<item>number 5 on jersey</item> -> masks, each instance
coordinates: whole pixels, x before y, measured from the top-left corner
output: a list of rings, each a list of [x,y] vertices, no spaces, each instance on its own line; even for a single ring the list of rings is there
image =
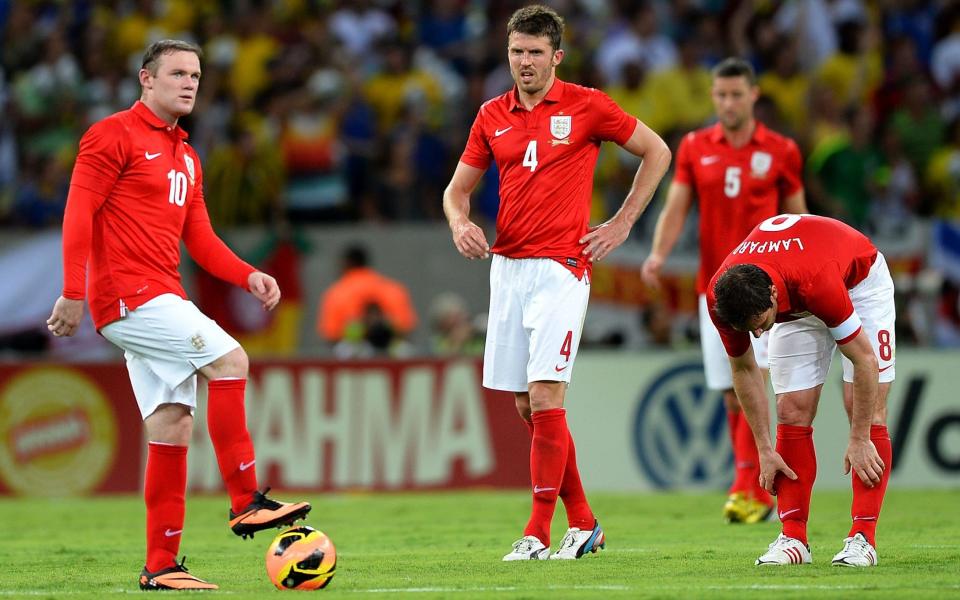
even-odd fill
[[[170,182],[169,197],[169,203],[179,206],[184,206],[187,192],[187,179],[185,173],[172,169],[168,172],[167,177]]]

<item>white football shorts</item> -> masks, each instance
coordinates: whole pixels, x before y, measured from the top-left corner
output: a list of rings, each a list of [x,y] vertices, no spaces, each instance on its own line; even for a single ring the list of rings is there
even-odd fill
[[[769,350],[770,376],[776,394],[813,388],[824,383],[837,345],[825,323],[817,317],[811,316],[794,321],[776,324],[771,331]],[[865,279],[849,290],[850,299],[876,354],[879,367],[878,381],[883,384],[895,380],[895,319],[894,286],[883,255],[879,253]],[[853,364],[842,354],[843,382],[853,382]]]
[[[512,259],[493,254],[490,275],[490,303],[483,369],[483,384],[486,388],[516,392],[528,392],[528,383],[535,381],[560,381],[569,383],[576,357],[589,298],[590,286],[588,275],[579,280],[559,262],[545,258]]]
[[[149,417],[162,403],[177,403],[189,406],[192,412],[196,405],[196,371],[241,346],[214,321],[205,315],[190,301],[173,294],[161,294],[127,314],[125,318],[112,322],[101,329],[100,333],[111,342],[125,351],[126,363],[132,387],[143,419]]]
[[[732,373],[728,356],[719,333],[708,313],[706,294],[700,294],[698,300],[700,335],[705,377],[708,389],[713,390],[728,390],[733,389]],[[761,369],[768,369],[768,350],[769,332],[765,332],[759,339],[751,336],[751,340],[756,362]]]

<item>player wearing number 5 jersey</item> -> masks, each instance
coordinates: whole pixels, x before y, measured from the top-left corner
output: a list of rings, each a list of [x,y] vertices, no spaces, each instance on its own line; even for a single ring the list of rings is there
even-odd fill
[[[875,533],[892,461],[891,445],[886,425],[886,399],[895,374],[894,287],[883,256],[864,235],[837,220],[809,215],[780,215],[762,222],[731,252],[712,279],[708,289],[708,307],[729,356],[735,389],[755,437],[760,459],[760,482],[768,492],[777,493],[782,532],[757,561],[758,565],[811,563],[806,527],[817,466],[812,436],[812,425],[820,395],[835,350],[839,347],[842,356],[844,405],[850,422],[849,442],[844,457],[845,470],[852,471],[853,500],[851,513],[853,522],[843,548],[833,559],[834,565],[863,567],[877,565]],[[777,425],[776,448],[771,447],[767,404],[760,373],[750,349],[750,333],[756,337],[770,329],[769,371],[777,398]]]
[[[566,386],[571,379],[589,294],[591,263],[605,257],[625,240],[634,222],[645,208],[668,165],[671,154],[661,138],[635,118],[627,114],[602,92],[557,80],[555,70],[565,55],[560,46],[564,21],[552,10],[542,6],[528,6],[515,12],[507,24],[507,53],[515,88],[481,106],[458,166],[444,194],[444,207],[458,252],[470,259],[493,257],[490,274],[491,295],[483,374],[485,387],[514,392],[516,408],[532,433],[530,460],[534,506],[523,534],[503,560],[575,559],[604,546],[604,534],[587,503],[577,468],[573,441],[568,429],[563,405]],[[594,169],[601,141],[613,141],[644,160],[621,209],[608,221],[592,229],[588,223]],[[470,194],[492,161],[499,168],[500,203],[495,244],[491,250],[481,229],[469,219]],[[558,496],[566,507],[569,529],[554,555],[549,553],[551,523]]]
[[[699,324],[705,376],[708,389],[722,392],[729,425],[728,430],[733,450],[735,473],[722,513],[727,522],[754,523],[764,520],[772,509],[773,500],[758,484],[759,470],[756,446],[734,392],[730,370],[721,340],[707,313],[705,295],[707,282],[730,251],[761,221],[782,212],[801,213],[806,211],[801,175],[801,155],[795,142],[769,129],[753,117],[753,107],[759,94],[753,69],[747,61],[729,57],[714,68],[711,95],[718,119],[716,124],[687,134],[680,144],[677,154],[674,179],[669,188],[666,204],[658,218],[651,253],[643,266],[643,277],[648,285],[658,289],[661,268],[680,235],[688,214],[695,201],[699,211],[699,247],[700,261],[696,284],[699,300]],[[766,335],[753,342],[760,369],[766,369]]]
[[[110,116],[93,125],[83,136],[73,173],[63,225],[64,288],[47,323],[54,336],[71,336],[77,331],[86,297],[95,326],[103,336],[124,350],[128,371],[148,440],[145,481],[147,561],[138,581],[142,589],[217,589],[214,585],[193,576],[176,559],[184,523],[188,444],[191,438],[196,397],[196,372],[208,379],[207,425],[230,499],[229,524],[234,533],[245,537],[259,530],[292,522],[310,511],[309,503],[282,503],[269,499],[257,489],[254,449],[244,420],[244,394],[249,360],[237,342],[187,300],[178,273],[181,239],[199,265],[218,277],[250,291],[269,311],[281,300],[276,280],[239,259],[214,233],[204,204],[200,160],[177,121],[192,111],[201,75],[199,48],[185,41],[163,40],[147,48],[139,75],[143,97],[130,109]]]

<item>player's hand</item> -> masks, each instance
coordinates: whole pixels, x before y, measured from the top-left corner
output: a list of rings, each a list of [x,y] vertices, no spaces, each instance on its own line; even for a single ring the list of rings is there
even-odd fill
[[[55,303],[51,315],[47,320],[47,325],[48,329],[54,336],[61,337],[68,337],[74,335],[78,328],[83,315],[83,300],[73,300],[60,296]]]
[[[664,262],[663,258],[652,253],[643,263],[641,275],[644,283],[652,289],[659,290],[661,287],[660,273]]]
[[[586,244],[586,246],[581,253],[591,262],[596,262],[602,260],[625,241],[629,234],[631,228],[615,218],[597,226],[589,228],[587,233],[579,240],[579,244]]]
[[[844,473],[848,474],[852,468],[867,487],[871,488],[880,483],[883,472],[886,466],[880,457],[872,440],[855,440],[851,439],[844,456]]]
[[[272,276],[259,271],[255,271],[248,276],[248,289],[257,299],[261,301],[264,310],[270,311],[280,302],[281,294],[278,284]]]
[[[465,257],[469,259],[485,259],[489,257],[489,247],[483,230],[473,222],[468,220],[464,220],[451,225],[453,240],[458,251]]]
[[[760,467],[759,484],[772,495],[777,495],[775,485],[777,474],[780,473],[792,480],[796,480],[797,476],[793,470],[787,465],[779,453],[771,451],[760,454]]]

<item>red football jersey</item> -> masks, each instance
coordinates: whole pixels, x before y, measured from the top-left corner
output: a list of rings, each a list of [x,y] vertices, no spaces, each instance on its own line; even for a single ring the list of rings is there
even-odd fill
[[[750,348],[750,333],[737,331],[718,320],[713,311],[715,304],[713,286],[725,269],[738,264],[753,264],[766,271],[777,288],[778,302],[776,322],[785,322],[812,315],[823,321],[839,344],[852,340],[860,330],[860,323],[849,296],[849,290],[866,278],[877,256],[878,250],[864,234],[839,221],[821,216],[784,214],[773,217],[760,224],[730,253],[709,283],[707,298],[711,317],[718,329],[728,354],[735,357],[740,356]]]
[[[699,206],[700,265],[697,277],[697,292],[704,293],[707,283],[726,256],[758,223],[781,212],[780,200],[802,189],[802,161],[800,151],[794,141],[771,130],[758,122],[748,143],[739,148],[732,147],[725,138],[720,123],[687,134],[682,140],[677,153],[674,181],[691,186]]]
[[[133,107],[97,122],[83,135],[72,176],[63,225],[64,297],[83,300],[87,283],[91,316],[98,329],[164,292],[186,297],[178,272],[181,238],[199,265],[216,276],[245,288],[253,267],[240,260],[213,232],[203,197],[199,156],[185,141],[187,134],[179,126],[171,127],[138,100]],[[86,276],[89,258],[89,283]]]
[[[516,89],[486,102],[479,110],[460,161],[477,168],[486,169],[494,159],[499,169],[500,206],[497,221],[497,236],[491,251],[510,258],[544,257],[557,260],[581,278],[589,263],[583,260],[579,241],[588,229],[594,170],[601,142],[609,140],[622,145],[631,137],[637,125],[636,118],[626,113],[602,91],[556,80],[543,101],[529,111],[518,102]]]

